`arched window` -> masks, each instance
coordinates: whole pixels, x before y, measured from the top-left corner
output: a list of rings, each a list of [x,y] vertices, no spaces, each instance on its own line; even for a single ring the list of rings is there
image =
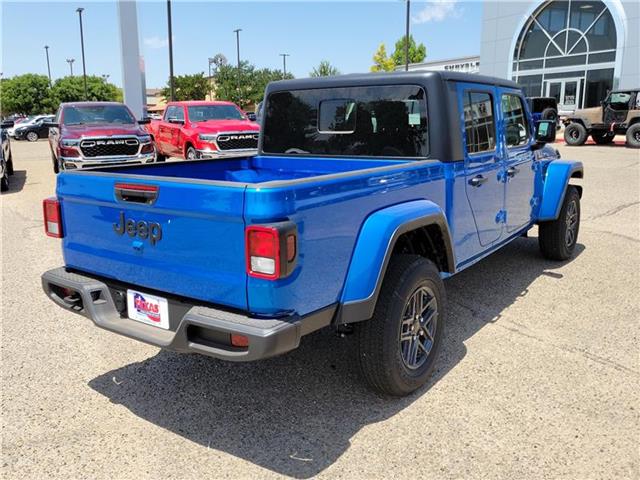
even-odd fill
[[[616,51],[617,36],[614,21],[610,12],[602,1],[555,0],[545,2],[528,20],[519,34],[513,54],[512,74],[514,79],[524,85],[529,95],[557,96],[559,103],[567,102],[566,106],[576,108],[590,104],[597,104],[604,88],[611,88]],[[564,99],[564,78],[571,82],[567,87],[568,96]]]

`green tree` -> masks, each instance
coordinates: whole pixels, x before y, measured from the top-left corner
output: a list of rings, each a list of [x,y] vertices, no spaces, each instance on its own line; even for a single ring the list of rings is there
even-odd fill
[[[393,59],[388,57],[384,43],[381,43],[376,51],[373,56],[374,65],[369,69],[373,72],[389,71],[393,71],[395,66]]]
[[[56,80],[51,90],[51,95],[57,106],[58,103],[67,102],[81,101],[85,100],[84,93],[84,84],[82,76],[68,76]],[[122,91],[114,85],[106,81],[103,77],[97,76],[87,76],[87,100],[92,101],[122,101]]]
[[[295,78],[290,73],[284,76],[282,70],[273,70],[265,68],[261,69],[256,69],[256,67],[248,62],[245,61],[240,64],[240,72],[238,72],[238,67],[226,64],[218,66],[215,76],[215,97],[219,99],[231,101],[244,108],[251,104],[255,104],[262,100],[266,86],[269,82],[277,80]]]
[[[417,45],[412,35],[409,35],[409,63],[418,63],[423,62],[426,57],[426,49],[425,45],[421,43]],[[406,36],[404,36],[395,43],[395,50],[391,57],[396,66],[403,65],[405,64],[405,54]]]
[[[322,60],[318,66],[319,67],[314,67],[310,74],[311,77],[320,77],[340,75],[340,71],[335,67],[327,60]]]
[[[175,101],[200,100],[204,100],[210,89],[210,85],[208,80],[205,76],[203,72],[197,74],[177,76],[174,76]],[[170,92],[169,81],[166,86],[162,90],[162,95],[167,101],[170,100]]]
[[[2,80],[0,92],[0,103],[3,116],[13,113],[36,114],[52,112],[56,108],[57,104],[52,98],[48,79],[47,75],[26,74]]]

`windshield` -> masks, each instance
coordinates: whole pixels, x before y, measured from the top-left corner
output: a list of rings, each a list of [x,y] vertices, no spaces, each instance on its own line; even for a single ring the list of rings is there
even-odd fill
[[[245,118],[239,110],[233,105],[203,105],[201,106],[192,106],[188,107],[189,120],[192,122],[200,122],[212,120],[244,120]]]
[[[70,106],[65,108],[63,114],[63,125],[69,125],[92,124],[134,124],[135,120],[127,108],[123,105],[92,105],[90,106]]]
[[[615,104],[628,104],[631,98],[631,94],[626,92],[615,92],[610,94],[610,103]]]

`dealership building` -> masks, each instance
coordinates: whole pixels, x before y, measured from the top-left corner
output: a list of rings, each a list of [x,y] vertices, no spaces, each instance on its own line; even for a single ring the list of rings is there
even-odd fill
[[[560,110],[597,106],[610,89],[640,88],[640,0],[593,1],[589,0],[555,0],[539,1],[520,1],[488,2],[484,3],[480,64],[480,74],[513,79],[524,87],[528,96],[553,96],[557,98]]]
[[[549,1],[531,0],[515,1],[488,1],[483,4],[482,38],[479,57],[466,57],[412,64],[409,70],[440,70],[469,72],[512,79],[523,86],[528,96],[556,96],[560,111],[572,111],[578,108],[597,106],[610,89],[640,88],[640,0],[553,0]]]

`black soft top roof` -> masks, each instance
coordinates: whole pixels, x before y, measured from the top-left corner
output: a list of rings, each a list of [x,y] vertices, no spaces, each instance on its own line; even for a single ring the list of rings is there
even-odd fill
[[[512,81],[500,78],[466,73],[442,71],[402,71],[396,72],[353,74],[326,77],[306,78],[276,81],[269,84],[267,93],[278,91],[350,86],[387,85],[411,83],[428,87],[437,82],[466,82],[502,86],[512,88],[520,88],[518,84]]]

